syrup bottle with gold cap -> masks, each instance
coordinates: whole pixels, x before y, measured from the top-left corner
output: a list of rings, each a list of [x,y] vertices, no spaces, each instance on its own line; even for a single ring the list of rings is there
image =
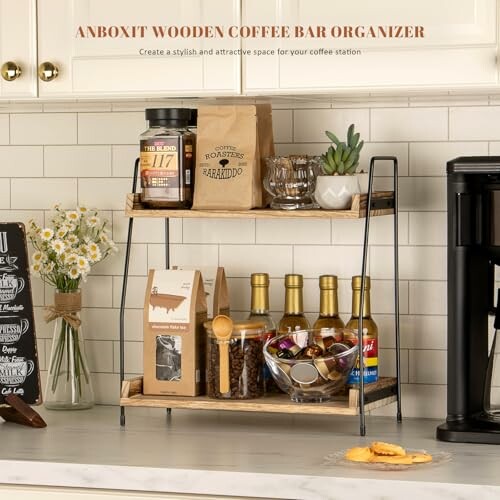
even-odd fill
[[[312,328],[321,330],[322,336],[327,335],[333,329],[341,329],[345,326],[343,320],[339,317],[338,306],[338,296],[337,292],[338,286],[338,280],[336,275],[323,275],[319,277],[320,297],[320,309],[319,316]]]
[[[269,312],[269,288],[270,282],[268,273],[253,273],[251,276],[251,311],[248,319],[262,323],[266,326],[263,336],[263,344],[269,339],[276,336],[276,325],[272,317]],[[274,380],[266,364],[264,364],[263,373],[264,388],[266,393],[277,393],[281,392]]]
[[[362,316],[363,338],[364,374],[364,383],[370,383],[378,381],[378,328],[371,316],[370,297],[370,291],[371,285],[370,278],[366,275]],[[346,330],[351,330],[355,333],[350,335],[345,330],[343,339],[353,345],[358,345],[358,337],[359,315],[361,296],[361,276],[354,276],[352,279],[352,316],[346,326]],[[360,378],[359,360],[357,364],[350,374],[347,383],[358,385]]]
[[[302,330],[310,328],[309,323],[303,312],[303,276],[298,274],[287,274],[285,277],[285,311],[283,316],[278,325],[278,334],[284,334],[298,330]]]

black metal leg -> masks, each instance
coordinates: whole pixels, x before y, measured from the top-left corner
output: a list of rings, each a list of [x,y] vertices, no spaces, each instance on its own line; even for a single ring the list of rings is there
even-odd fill
[[[394,160],[394,275],[395,297],[395,331],[396,353],[396,366],[397,388],[397,421],[402,423],[401,398],[401,372],[400,349],[400,315],[399,292],[399,218],[398,184],[398,162],[396,158]]]
[[[170,243],[169,228],[170,230],[169,223],[169,218],[165,218],[164,224],[165,224],[164,228],[165,234],[165,269],[169,269],[170,267]]]
[[[171,408],[167,408],[166,410],[167,416],[170,416],[172,412],[172,409]]]
[[[125,311],[126,297],[128,277],[130,257],[134,218],[130,217],[129,221],[125,257],[124,269],[120,310],[120,325],[119,323],[120,335],[120,395],[125,375],[125,337],[124,333],[125,323]],[[137,181],[139,162],[138,158],[135,163],[132,189],[132,193],[136,192]],[[125,408],[120,405],[120,425],[125,427]]]

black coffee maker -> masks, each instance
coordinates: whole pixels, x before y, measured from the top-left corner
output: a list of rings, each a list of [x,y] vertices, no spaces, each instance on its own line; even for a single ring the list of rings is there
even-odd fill
[[[448,231],[448,342],[447,421],[437,428],[436,438],[443,441],[500,444],[500,418],[494,418],[488,411],[491,369],[492,365],[488,350],[488,316],[497,313],[495,328],[500,328],[500,314],[494,306],[495,292],[495,266],[500,264],[500,157],[459,157],[447,163]]]

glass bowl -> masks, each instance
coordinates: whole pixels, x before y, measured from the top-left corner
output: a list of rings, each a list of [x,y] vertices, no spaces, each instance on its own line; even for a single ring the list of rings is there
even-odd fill
[[[269,339],[264,346],[264,359],[275,381],[282,391],[290,395],[292,401],[299,403],[313,403],[328,402],[337,393],[343,390],[347,381],[349,374],[353,368],[358,356],[358,346],[340,342],[346,329],[338,330],[332,328],[327,330],[301,330]],[[353,330],[348,330],[350,334],[354,334]]]

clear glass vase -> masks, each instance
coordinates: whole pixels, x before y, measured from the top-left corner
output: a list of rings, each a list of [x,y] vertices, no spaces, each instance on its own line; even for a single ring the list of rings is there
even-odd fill
[[[89,367],[85,353],[83,334],[80,320],[81,298],[80,290],[67,292],[58,290],[55,294],[55,304],[53,308],[58,316],[55,319],[54,333],[50,359],[48,367],[48,375],[46,389],[44,397],[46,408],[56,410],[88,409],[94,405],[94,395]]]

